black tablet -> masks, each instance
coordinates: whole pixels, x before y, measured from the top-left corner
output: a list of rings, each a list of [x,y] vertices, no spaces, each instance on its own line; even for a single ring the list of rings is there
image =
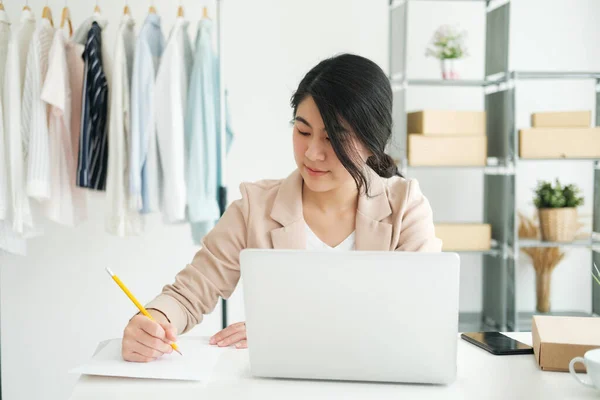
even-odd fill
[[[461,334],[461,338],[495,355],[533,354],[533,348],[530,346],[507,336],[499,332],[472,332]]]

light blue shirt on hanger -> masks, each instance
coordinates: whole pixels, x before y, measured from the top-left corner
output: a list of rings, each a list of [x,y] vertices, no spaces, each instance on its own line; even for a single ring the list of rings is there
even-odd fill
[[[220,216],[218,201],[218,189],[224,183],[221,168],[221,134],[220,123],[219,60],[213,49],[213,22],[207,19],[202,19],[198,24],[195,42],[194,60],[189,89],[185,125],[186,163],[186,175],[188,210],[188,218],[191,226],[194,243],[200,244],[202,237],[213,227]],[[226,152],[229,151],[233,135],[230,125],[229,116],[226,111]]]
[[[145,213],[158,210],[161,173],[157,151],[155,117],[155,113],[161,110],[154,110],[154,91],[156,75],[165,44],[164,37],[161,30],[161,21],[159,15],[149,13],[141,29],[136,46],[133,70],[131,96],[131,129],[130,162],[130,180],[131,202],[130,207]]]

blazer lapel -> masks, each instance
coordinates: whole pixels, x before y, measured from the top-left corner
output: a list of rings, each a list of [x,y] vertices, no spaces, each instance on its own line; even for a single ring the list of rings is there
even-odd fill
[[[303,219],[286,226],[275,229],[271,231],[271,237],[274,249],[295,249],[299,250],[306,249],[306,230]]]
[[[274,201],[270,217],[277,222],[283,226],[270,231],[271,237],[274,249],[306,249],[306,231],[303,214],[302,201],[302,177],[297,169],[289,177],[284,180]]]
[[[356,250],[387,251],[391,249],[392,225],[384,220],[392,214],[391,209],[383,181],[371,168],[367,168],[367,174],[370,185],[370,196],[362,194],[359,199],[355,226]],[[303,215],[302,200],[302,177],[297,169],[289,177],[284,180],[276,197],[270,215],[272,219],[282,225],[280,228],[273,229],[270,233],[274,249],[306,249],[306,229]]]
[[[370,184],[369,192],[370,196],[362,193],[359,199],[356,220],[356,250],[384,251],[388,251],[392,249],[391,243],[393,231],[392,224],[383,221],[392,214],[383,179],[376,174],[371,168],[367,168],[368,180]]]

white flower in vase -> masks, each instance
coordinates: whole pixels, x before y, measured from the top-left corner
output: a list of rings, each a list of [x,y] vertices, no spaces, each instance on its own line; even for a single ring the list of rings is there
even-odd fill
[[[468,53],[464,41],[467,35],[465,31],[461,31],[449,25],[442,25],[437,29],[432,38],[430,47],[426,49],[426,56],[430,56],[440,60],[443,79],[458,79],[459,75],[456,69],[456,61],[468,56]]]

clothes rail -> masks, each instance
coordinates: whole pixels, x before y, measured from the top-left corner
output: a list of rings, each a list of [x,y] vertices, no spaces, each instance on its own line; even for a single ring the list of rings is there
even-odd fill
[[[219,108],[220,128],[220,149],[219,166],[221,173],[221,185],[219,189],[219,204],[221,217],[223,215],[227,206],[226,161],[226,125],[225,94],[224,63],[223,18],[223,4],[224,0],[216,0],[217,45],[217,51],[219,59],[218,67],[219,71],[219,98],[220,104]],[[227,300],[222,299],[222,325],[223,329],[227,327]]]

